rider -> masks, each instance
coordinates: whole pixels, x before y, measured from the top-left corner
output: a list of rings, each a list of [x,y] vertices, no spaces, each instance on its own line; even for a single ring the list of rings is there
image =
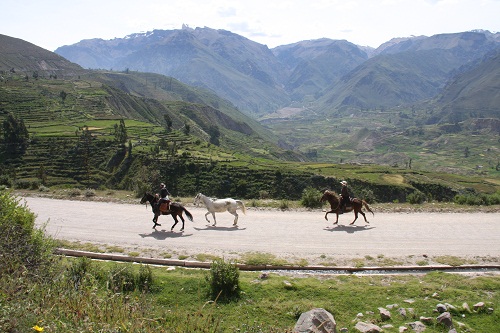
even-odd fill
[[[350,204],[350,196],[346,181],[341,181],[340,184],[342,185],[341,194],[341,214],[345,212],[345,209],[348,204],[349,202]]]
[[[166,187],[167,186],[163,183],[161,183],[160,188],[160,198],[157,205],[157,211],[160,212],[160,208],[161,204],[165,202],[167,205],[167,211],[170,210],[170,202],[169,195],[171,195]]]

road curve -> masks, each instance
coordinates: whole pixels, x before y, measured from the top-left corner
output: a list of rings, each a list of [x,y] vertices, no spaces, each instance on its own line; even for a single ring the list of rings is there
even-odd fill
[[[246,216],[240,212],[238,227],[232,227],[233,216],[228,213],[217,213],[217,227],[210,226],[205,220],[206,209],[187,204],[186,208],[194,215],[194,222],[186,221],[185,232],[179,232],[180,224],[170,233],[173,220],[170,216],[162,216],[159,220],[162,226],[153,231],[151,208],[138,204],[122,204],[102,202],[61,200],[36,197],[21,198],[21,203],[25,200],[28,208],[37,215],[36,224],[45,227],[46,233],[58,239],[120,246],[126,248],[147,249],[161,253],[184,253],[189,255],[207,253],[219,255],[252,252],[272,253],[279,257],[303,258],[307,259],[323,257],[342,258],[372,256],[392,257],[453,255],[458,256],[500,257],[500,213],[384,213],[366,214],[371,224],[366,224],[361,216],[353,227],[348,225],[353,219],[352,212],[339,217],[338,227],[324,219],[324,212],[319,210],[307,211],[282,211],[247,208]],[[334,214],[328,217],[334,219]]]

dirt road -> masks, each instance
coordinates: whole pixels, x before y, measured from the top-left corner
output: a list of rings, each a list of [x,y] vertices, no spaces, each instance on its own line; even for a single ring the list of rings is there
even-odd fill
[[[217,213],[217,227],[210,226],[203,217],[207,209],[187,204],[186,208],[194,215],[194,223],[186,219],[185,232],[179,232],[181,225],[176,226],[174,232],[169,232],[174,220],[169,216],[162,216],[158,219],[162,226],[153,231],[151,208],[138,204],[123,204],[26,197],[27,206],[37,215],[36,225],[46,224],[46,232],[58,239],[112,245],[139,252],[146,250],[159,256],[163,253],[174,253],[187,255],[213,254],[229,258],[241,253],[252,252],[272,253],[278,257],[307,260],[311,263],[329,260],[337,262],[347,258],[379,257],[423,259],[424,254],[428,257],[446,255],[465,257],[491,257],[487,260],[499,261],[500,255],[500,213],[375,213],[374,217],[367,214],[370,224],[366,224],[361,216],[353,227],[348,225],[353,219],[353,213],[340,216],[338,227],[325,220],[322,210],[308,211],[282,211],[247,208],[247,215],[240,214],[238,227],[232,227],[233,216],[228,213]],[[335,215],[329,214],[330,220],[335,219]]]

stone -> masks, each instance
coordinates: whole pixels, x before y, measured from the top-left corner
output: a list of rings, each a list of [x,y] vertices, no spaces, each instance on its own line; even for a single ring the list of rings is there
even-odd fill
[[[397,308],[398,306],[398,304],[389,304],[391,305],[387,305],[386,308],[389,309]]]
[[[423,323],[426,324],[432,324],[434,321],[435,320],[431,317],[425,317],[421,316],[419,320]]]
[[[441,314],[436,318],[437,322],[442,324],[448,328],[451,329],[453,326],[451,314],[449,312],[445,312]]]
[[[383,308],[378,308],[381,319],[382,320],[384,321],[392,319],[391,318],[391,314],[387,309]]]
[[[336,323],[334,318],[332,314],[322,308],[316,308],[306,312],[302,313],[295,325],[293,332],[296,333],[336,333]]]
[[[406,309],[404,308],[399,308],[398,311],[401,316],[405,318],[406,318],[407,314]]]
[[[399,333],[402,333],[407,331],[408,329],[408,328],[404,326],[400,326],[399,329]]]
[[[366,333],[375,333],[382,332],[382,329],[378,326],[370,323],[362,322],[358,322],[355,326],[355,327],[359,332]]]
[[[464,310],[470,313],[472,312],[468,304],[469,303],[464,302],[462,305],[463,310]]]
[[[447,310],[447,309],[446,305],[440,303],[438,304],[437,304],[436,308],[437,312],[442,313],[446,312]]]
[[[426,327],[423,323],[419,321],[416,321],[408,324],[412,329],[414,331],[418,333],[425,331]]]
[[[473,309],[476,311],[480,311],[481,310],[485,307],[485,303],[483,302],[479,302],[473,305]]]

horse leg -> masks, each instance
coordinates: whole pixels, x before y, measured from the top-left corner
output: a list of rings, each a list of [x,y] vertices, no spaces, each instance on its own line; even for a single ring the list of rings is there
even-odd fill
[[[363,216],[366,223],[369,223],[369,221],[368,221],[364,212],[360,210],[359,213]]]
[[[178,221],[176,216],[174,215],[172,215],[173,218],[175,222],[172,226],[171,228],[171,232],[173,232],[174,227],[177,225]]]
[[[208,211],[205,215],[206,220],[209,224],[210,222],[207,216],[209,216],[207,215],[211,213],[209,212]]]
[[[327,211],[325,215],[325,220],[329,221],[328,220],[327,215],[334,212],[333,211],[332,209],[331,211]]]
[[[355,218],[350,224],[351,225],[353,225],[357,219],[358,217],[358,211],[354,210]]]
[[[336,220],[333,224],[335,225],[338,224],[339,213],[338,210],[334,213],[336,213]]]
[[[157,223],[158,217],[159,216],[155,214],[153,220],[154,224],[153,228],[154,230],[157,226],[161,226],[161,224]]]
[[[182,228],[180,230],[181,232],[184,231],[184,223],[185,221],[182,215],[178,216],[181,218],[182,224]]]
[[[235,211],[236,212],[231,212],[231,215],[232,213],[235,217],[233,224],[233,226],[237,226],[238,217],[238,213]]]
[[[213,215],[214,222],[212,226],[216,226],[216,221],[215,212],[212,212],[212,217]],[[209,221],[208,218],[207,221]]]

